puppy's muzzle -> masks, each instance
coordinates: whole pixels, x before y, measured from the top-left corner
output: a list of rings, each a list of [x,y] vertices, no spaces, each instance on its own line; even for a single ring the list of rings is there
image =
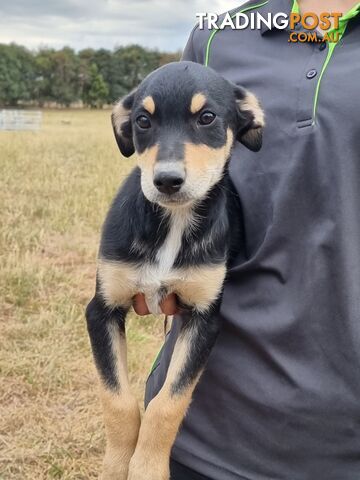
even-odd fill
[[[185,180],[185,176],[179,172],[173,171],[160,172],[155,173],[154,177],[153,182],[158,191],[164,194],[171,195],[179,191],[181,188]]]

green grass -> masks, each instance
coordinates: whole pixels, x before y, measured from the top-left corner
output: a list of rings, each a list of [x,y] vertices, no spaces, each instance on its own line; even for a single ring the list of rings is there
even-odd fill
[[[0,132],[0,297],[2,308],[0,315],[1,342],[0,355],[0,479],[95,479],[98,475],[104,448],[104,433],[100,406],[97,395],[97,379],[91,356],[84,317],[84,309],[94,290],[96,255],[101,225],[110,202],[118,187],[133,165],[131,160],[121,158],[113,138],[109,111],[45,111],[43,127],[40,132]],[[163,340],[161,319],[141,318],[131,315],[128,326],[130,380],[141,403],[144,383],[154,357]]]

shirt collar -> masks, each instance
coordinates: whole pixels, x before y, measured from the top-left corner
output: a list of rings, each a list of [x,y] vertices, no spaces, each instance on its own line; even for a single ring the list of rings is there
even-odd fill
[[[289,15],[293,10],[294,4],[297,4],[296,0],[269,0],[267,4],[262,7],[262,14],[266,17],[269,12],[273,15],[280,12]],[[342,17],[340,19],[340,25],[344,26],[350,19],[360,15],[360,2],[349,11]],[[270,31],[275,30],[270,28],[263,23],[260,29],[261,35],[263,35]]]

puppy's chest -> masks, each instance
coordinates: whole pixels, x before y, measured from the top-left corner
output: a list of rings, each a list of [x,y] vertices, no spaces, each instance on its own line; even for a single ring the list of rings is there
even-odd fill
[[[98,272],[101,292],[109,305],[128,305],[135,294],[140,292],[144,293],[149,310],[155,314],[161,313],[159,303],[164,296],[173,292],[177,294],[183,302],[189,305],[199,305],[203,308],[207,307],[216,297],[221,288],[225,272],[225,261],[211,262],[211,234],[207,235],[200,240],[188,241],[195,221],[186,211],[171,216],[169,223],[169,228],[163,244],[158,248],[154,256],[150,259],[135,263],[100,259]],[[145,246],[135,240],[131,248],[134,252],[145,253]],[[203,254],[205,250],[209,251],[208,262],[196,262],[197,252]]]
[[[170,215],[168,232],[164,242],[156,252],[155,257],[152,261],[146,261],[138,266],[137,290],[144,293],[149,310],[153,313],[162,313],[159,309],[159,303],[166,294],[177,291],[181,289],[181,285],[189,280],[189,275],[191,275],[192,267],[188,265],[183,265],[179,256],[183,249],[184,240],[194,226],[195,220],[188,210],[177,212]],[[180,265],[175,266],[177,260],[180,260]]]
[[[160,313],[158,305],[162,298],[168,293],[174,291],[179,283],[185,281],[186,277],[186,269],[175,268],[174,265],[181,248],[183,236],[189,221],[185,218],[180,217],[170,220],[170,228],[163,244],[156,253],[155,261],[145,262],[138,267],[137,290],[144,293],[149,310],[153,313]]]

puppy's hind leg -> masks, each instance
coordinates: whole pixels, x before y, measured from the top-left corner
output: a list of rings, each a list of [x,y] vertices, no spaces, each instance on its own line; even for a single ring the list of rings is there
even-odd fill
[[[94,359],[99,374],[101,386],[101,397],[103,408],[107,443],[103,467],[102,480],[127,480],[129,462],[135,448],[140,424],[140,414],[137,401],[130,391],[127,370],[125,327],[126,308],[118,307],[111,309],[104,302],[100,294],[98,292],[87,307],[86,314],[87,323]]]
[[[198,381],[202,371],[219,331],[219,318],[208,310],[206,314],[193,310],[191,314],[181,316],[182,326],[177,340],[164,384],[158,395],[150,402],[143,418],[138,441],[134,455],[131,460],[130,464],[128,480],[169,480],[169,458],[176,435],[190,403],[193,391]]]

